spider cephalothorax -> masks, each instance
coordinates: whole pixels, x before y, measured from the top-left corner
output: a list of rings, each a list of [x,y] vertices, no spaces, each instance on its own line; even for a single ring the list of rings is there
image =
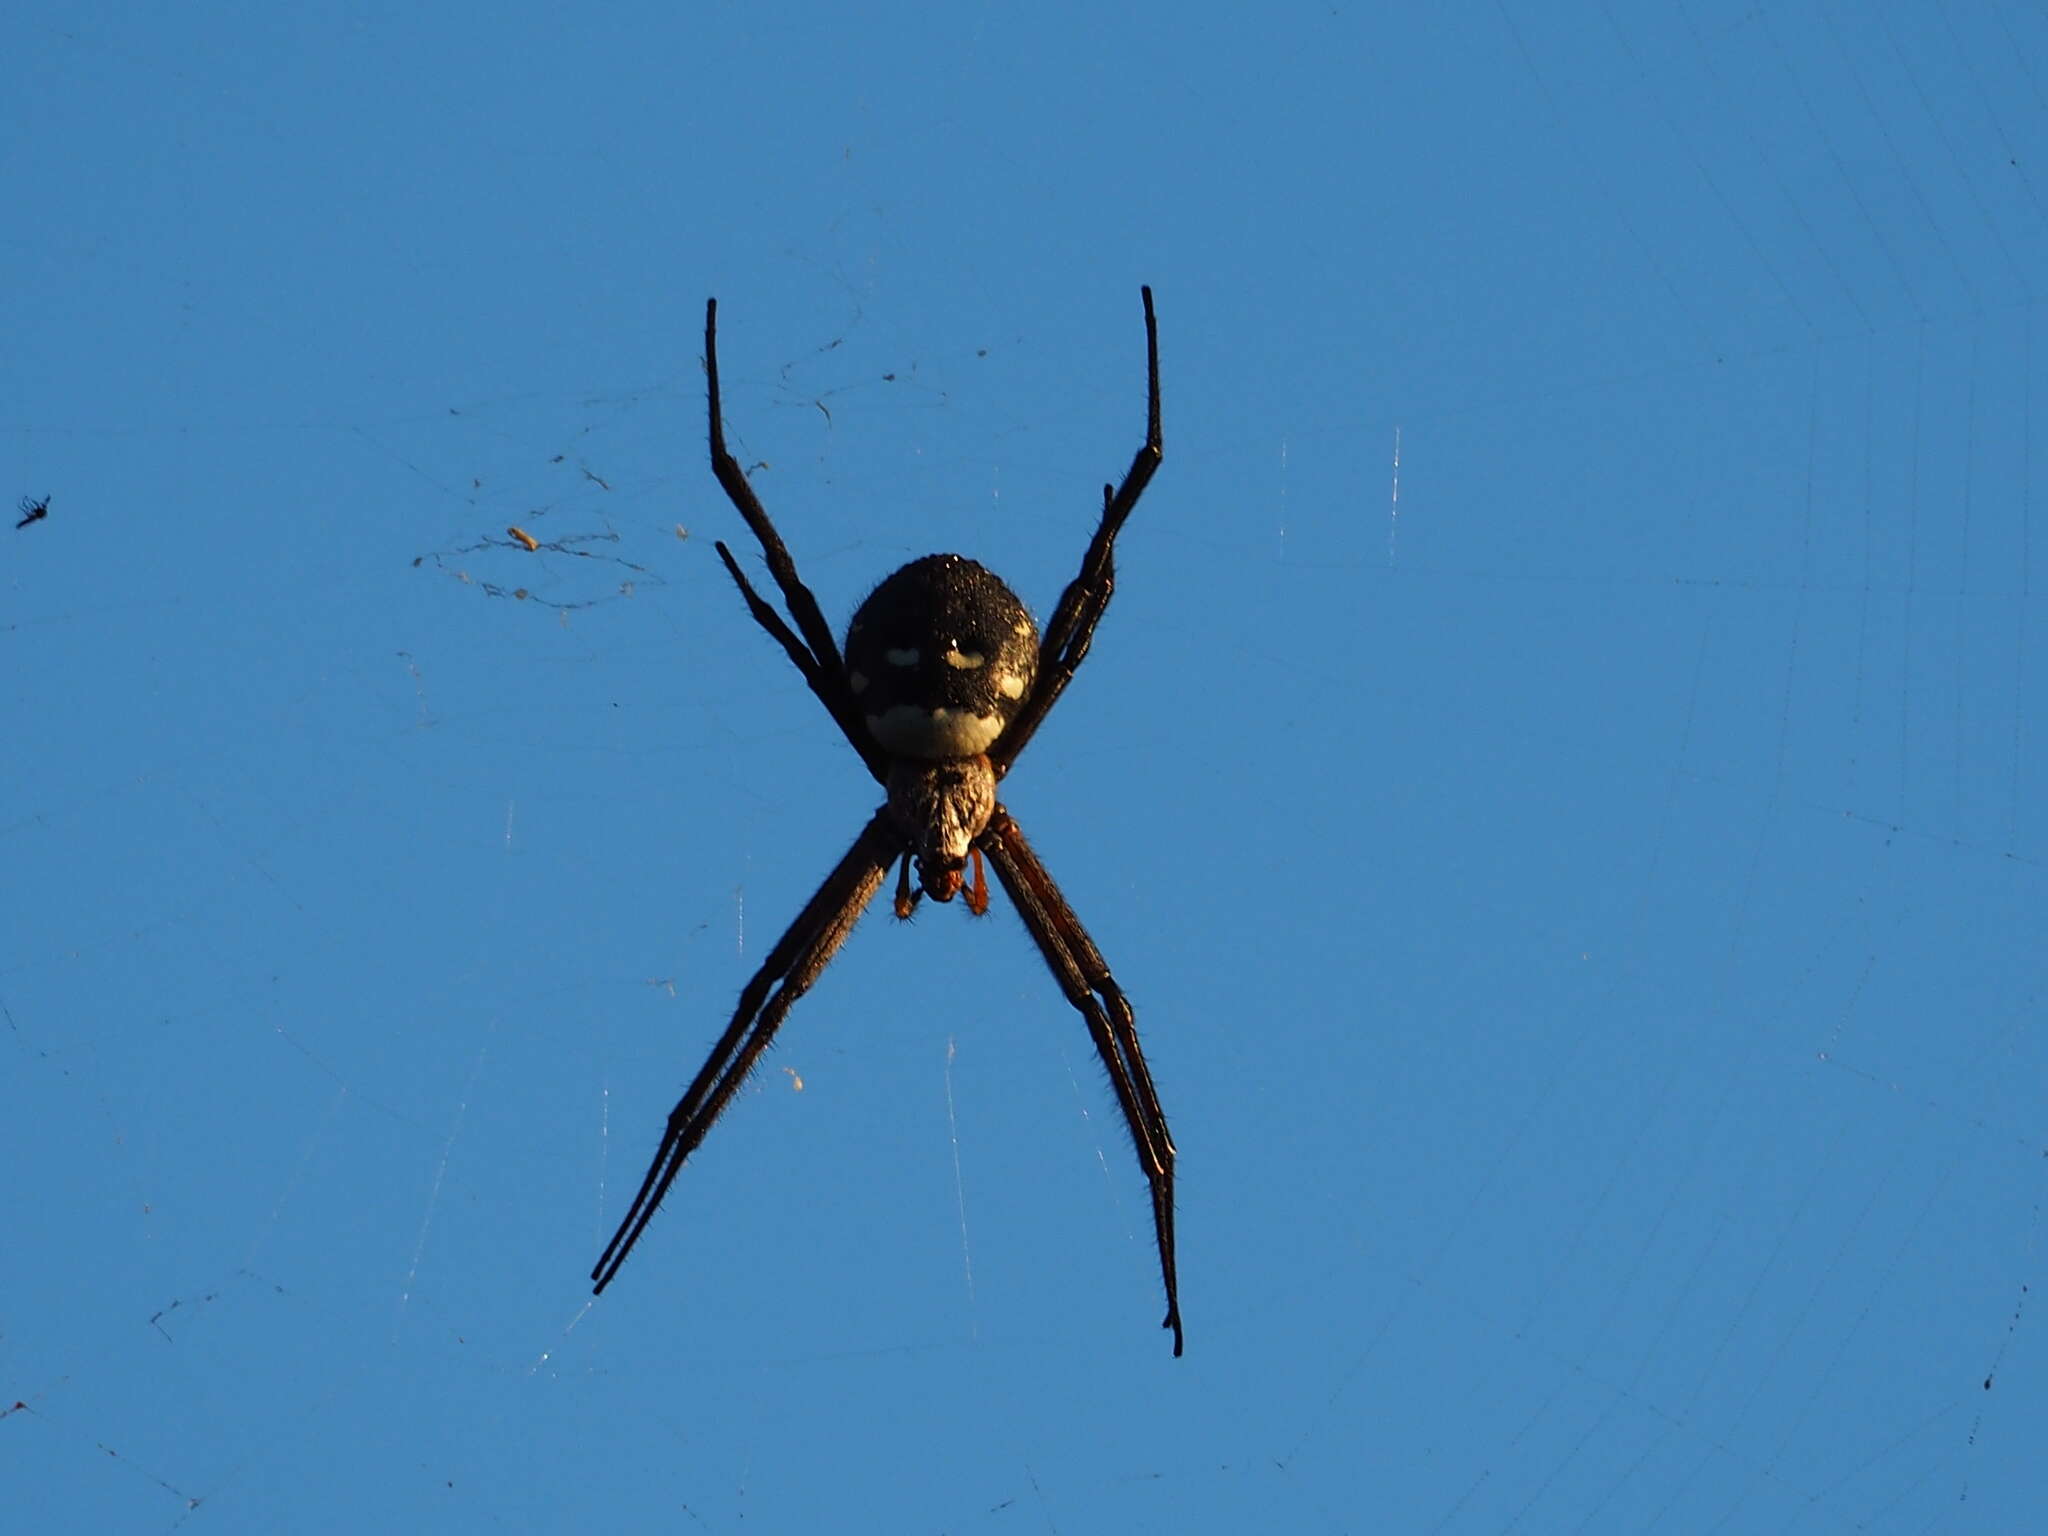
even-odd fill
[[[909,864],[915,859],[921,891],[944,903],[961,891],[969,858],[974,859],[975,877],[965,896],[968,907],[978,916],[987,911],[988,895],[975,842],[985,832],[997,808],[995,774],[987,756],[930,759],[899,757],[892,761],[887,782],[887,808],[907,845],[894,905],[897,917],[908,918],[916,907],[909,883]]]
[[[1156,320],[1149,288],[1143,290],[1148,356],[1147,434],[1120,486],[1103,488],[1103,512],[1076,578],[1066,587],[1041,637],[1022,601],[985,567],[958,555],[931,555],[905,566],[883,581],[855,613],[841,654],[815,600],[724,439],[716,351],[716,303],[707,304],[705,344],[711,460],[716,478],[759,542],[789,612],[788,621],[758,595],[723,541],[715,547],[757,622],[779,643],[888,797],[744,987],[733,1019],[670,1116],[663,1140],[626,1216],[591,1275],[600,1293],[613,1280],[683,1165],[764,1053],[793,1003],[816,981],[897,864],[896,914],[907,919],[916,904],[909,871],[915,862],[921,892],[943,902],[960,893],[976,915],[989,908],[981,861],[989,862],[1070,1004],[1083,1016],[1116,1095],[1149,1185],[1174,1354],[1182,1350],[1173,1228],[1174,1147],[1136,1035],[1133,1010],[1097,949],[995,791],[1079,667],[1114,588],[1113,542],[1162,459]]]

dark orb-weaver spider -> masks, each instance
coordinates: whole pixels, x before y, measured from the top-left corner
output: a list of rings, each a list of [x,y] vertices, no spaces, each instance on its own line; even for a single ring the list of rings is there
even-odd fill
[[[723,541],[715,547],[756,621],[779,643],[887,797],[743,989],[733,1019],[669,1117],[662,1141],[631,1206],[591,1275],[599,1293],[615,1278],[685,1162],[761,1058],[793,1004],[816,981],[881,888],[892,864],[898,867],[894,912],[907,919],[922,894],[944,903],[958,894],[977,916],[989,908],[983,861],[991,864],[1068,1001],[1082,1016],[1107,1072],[1149,1185],[1174,1355],[1182,1353],[1173,1226],[1174,1145],[1139,1045],[1132,1008],[1096,946],[995,792],[1081,664],[1114,589],[1113,542],[1162,460],[1157,331],[1151,290],[1144,288],[1148,373],[1147,434],[1120,486],[1103,488],[1103,513],[1074,580],[1067,586],[1041,636],[1021,601],[987,568],[954,554],[929,555],[893,573],[862,603],[850,624],[843,657],[810,590],[724,439],[716,348],[716,300],[706,304],[705,350],[711,462],[719,483],[760,544],[794,627],[758,594]]]

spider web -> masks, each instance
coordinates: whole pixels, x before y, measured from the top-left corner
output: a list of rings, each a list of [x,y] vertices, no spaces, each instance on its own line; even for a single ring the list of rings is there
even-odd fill
[[[1004,793],[1131,992],[1179,1146],[1187,1359],[1167,1359],[1142,1183],[1090,1047],[1009,914],[867,920],[698,1157],[602,1305],[582,1282],[741,983],[871,810],[873,788],[731,591],[710,541],[755,559],[701,460],[700,287],[718,288],[732,438],[835,625],[902,559],[950,547],[989,561],[1044,615],[1138,437],[1143,375],[1135,281],[1089,257],[1023,264],[932,228],[855,155],[756,252],[732,235],[717,282],[672,267],[702,229],[648,206],[667,267],[620,286],[671,295],[653,316],[520,264],[503,353],[472,357],[419,314],[377,323],[372,373],[202,372],[198,354],[261,352],[261,334],[203,284],[140,353],[205,389],[98,404],[113,356],[39,329],[2,417],[20,492],[53,493],[50,516],[7,537],[0,632],[11,690],[0,991],[16,1212],[0,1420],[33,1529],[587,1528],[594,1523],[975,1530],[1904,1531],[2021,1529],[2039,1498],[2043,879],[2040,485],[2040,26],[2021,14],[1685,11],[1666,29],[1607,12],[1494,8],[1394,45],[1341,16],[1280,28],[1280,47],[1407,61],[1414,79],[1516,102],[1548,204],[1518,199],[1503,133],[1470,150],[1436,117],[1425,158],[1470,180],[1446,203],[1411,163],[1386,164],[1367,266],[1324,237],[1261,252],[1234,287],[1188,266],[1217,236],[1170,177],[1157,265],[1169,458],[1120,551],[1120,590],[1089,664]],[[527,183],[604,178],[610,145],[524,138],[485,157]],[[477,278],[519,246],[479,202],[420,246]],[[70,85],[171,55],[66,29],[37,42]],[[947,42],[935,78],[1035,54],[992,15]],[[783,162],[747,146],[734,178],[690,193],[757,200]],[[252,80],[223,90],[234,138],[259,137],[275,106]],[[616,215],[567,187],[546,221],[595,238]],[[36,277],[83,312],[107,274],[54,235],[81,275]],[[785,68],[757,24],[691,50]],[[1250,143],[1301,154],[1282,111]],[[262,310],[264,258],[235,270]]]

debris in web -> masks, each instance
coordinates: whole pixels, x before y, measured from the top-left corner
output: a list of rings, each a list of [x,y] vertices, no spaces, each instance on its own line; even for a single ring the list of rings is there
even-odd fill
[[[616,530],[569,534],[548,540],[515,523],[500,536],[487,535],[475,542],[421,554],[412,561],[414,569],[434,569],[492,598],[506,598],[564,612],[585,609],[633,597],[642,582],[654,587],[666,586],[666,578],[651,567],[614,551],[624,542]],[[593,566],[603,575],[604,585],[593,589],[583,586]],[[511,565],[512,560],[528,561],[535,557],[543,559],[540,572]],[[561,560],[590,563],[586,566],[561,566]],[[517,568],[522,573],[516,580],[511,573]],[[546,557],[558,557],[551,567]]]

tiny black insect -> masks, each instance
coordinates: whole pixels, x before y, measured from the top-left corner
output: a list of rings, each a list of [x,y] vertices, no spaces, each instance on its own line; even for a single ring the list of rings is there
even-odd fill
[[[23,514],[16,525],[17,529],[25,528],[34,522],[45,518],[48,514],[50,496],[46,495],[38,500],[25,495],[18,501],[18,510]]]

